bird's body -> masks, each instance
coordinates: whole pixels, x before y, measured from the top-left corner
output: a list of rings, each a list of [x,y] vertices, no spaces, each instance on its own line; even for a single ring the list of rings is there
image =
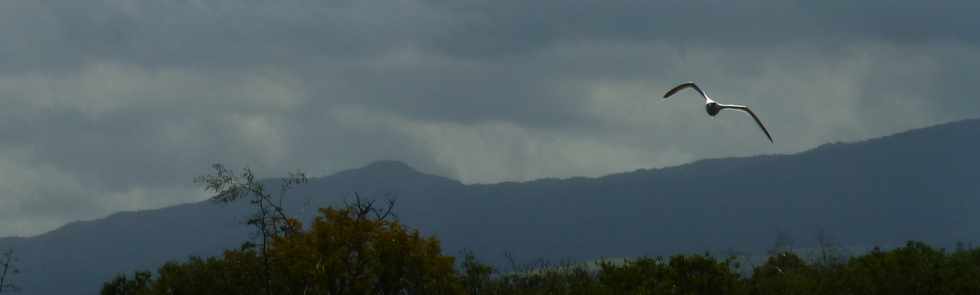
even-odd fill
[[[693,82],[686,82],[671,89],[662,97],[665,99],[686,88],[691,88],[697,91],[705,100],[705,109],[708,115],[712,117],[716,116],[722,109],[731,109],[743,111],[751,116],[756,122],[760,128],[772,143],[773,139],[761,121],[747,106],[730,104],[722,104],[713,100]]]
[[[705,104],[705,108],[708,115],[713,117],[715,116],[721,111],[722,107],[717,103],[713,101],[710,101]]]

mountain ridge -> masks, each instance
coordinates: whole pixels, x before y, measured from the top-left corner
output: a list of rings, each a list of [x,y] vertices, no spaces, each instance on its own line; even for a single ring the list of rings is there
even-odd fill
[[[439,237],[449,255],[468,248],[493,264],[505,263],[501,254],[506,250],[521,259],[579,260],[735,249],[757,253],[769,246],[776,235],[783,233],[798,237],[825,230],[841,245],[870,244],[892,244],[899,240],[921,240],[937,243],[977,240],[980,230],[969,208],[980,208],[980,184],[970,180],[980,157],[971,151],[980,149],[980,120],[971,119],[897,133],[889,136],[850,143],[827,144],[800,153],[707,159],[670,167],[634,170],[597,177],[552,178],[491,184],[464,184],[449,178],[423,173],[399,161],[382,161],[315,179],[292,192],[287,205],[293,214],[309,220],[316,208],[348,202],[353,192],[372,199],[397,198],[396,212],[404,224]],[[0,248],[13,245],[24,264],[23,287],[37,294],[79,293],[73,288],[94,294],[101,283],[115,273],[154,268],[164,261],[193,255],[212,256],[249,238],[250,229],[242,224],[248,204],[221,204],[204,201],[151,210],[116,213],[101,219],[73,223],[47,233],[27,238],[0,238]],[[808,239],[796,241],[802,246],[814,243]]]
[[[345,169],[331,175],[313,178],[314,180],[328,177],[345,176],[380,175],[390,176],[394,175],[431,176],[440,178],[466,186],[488,186],[504,184],[525,184],[543,182],[578,180],[593,180],[600,179],[638,172],[651,172],[677,169],[719,161],[740,160],[799,155],[845,146],[885,140],[898,136],[911,135],[946,126],[965,124],[980,124],[980,118],[971,118],[955,121],[947,122],[929,126],[907,130],[879,137],[847,142],[834,142],[822,144],[813,148],[795,153],[773,154],[761,154],[757,155],[711,158],[701,159],[686,163],[670,166],[650,168],[641,168],[628,171],[615,172],[598,176],[547,177],[527,180],[464,184],[450,177],[423,172],[402,161],[394,160],[380,160],[374,161],[357,168]],[[72,221],[47,232],[26,236],[10,236],[0,237],[0,239],[25,238],[31,238],[55,231],[70,225],[108,218],[121,214],[161,210],[187,205],[208,202],[210,200],[202,200],[177,204],[159,208],[122,211],[115,212],[103,217],[83,220]],[[273,178],[260,180],[266,182],[273,182],[279,179]]]

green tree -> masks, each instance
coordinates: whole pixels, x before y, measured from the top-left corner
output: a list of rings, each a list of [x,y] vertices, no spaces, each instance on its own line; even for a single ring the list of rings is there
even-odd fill
[[[739,276],[733,269],[733,259],[719,260],[709,255],[680,255],[674,256],[670,259],[668,277],[672,284],[671,294],[737,294],[741,287]]]
[[[298,230],[293,234],[273,237],[268,244],[267,252],[256,251],[255,247],[246,244],[241,249],[224,251],[224,255],[205,259],[194,257],[184,262],[170,262],[159,268],[157,278],[148,280],[139,272],[134,279],[118,277],[103,286],[103,294],[373,294],[461,294],[463,290],[454,267],[454,257],[442,255],[439,241],[433,237],[425,237],[416,230],[409,230],[391,217],[391,204],[384,209],[375,208],[374,202],[363,202],[358,199],[343,209],[323,208],[308,230],[295,220],[288,221]],[[124,290],[130,293],[120,293],[116,290]],[[269,268],[264,267],[267,260]]]
[[[943,268],[944,285],[948,288],[945,290],[952,294],[980,294],[980,248],[968,249],[962,248],[948,256],[946,267]]]
[[[266,189],[264,183],[257,180],[252,170],[248,168],[243,169],[242,173],[238,174],[220,164],[213,164],[214,173],[195,178],[195,182],[204,186],[206,190],[216,194],[211,200],[224,203],[234,202],[246,198],[254,208],[253,214],[248,219],[246,223],[255,227],[262,258],[261,279],[264,283],[265,294],[272,294],[272,277],[269,250],[269,244],[273,239],[294,234],[298,232],[297,224],[285,211],[283,204],[287,192],[296,185],[306,183],[308,180],[304,173],[300,172],[290,173],[289,177],[282,178],[278,194],[274,194]]]
[[[783,252],[777,255],[770,256],[764,264],[759,266],[754,269],[750,282],[753,294],[814,294],[818,292],[818,283],[816,279],[816,271],[801,258],[793,252]]]
[[[358,197],[355,202],[342,209],[325,208],[320,210],[321,215],[314,220],[309,230],[296,235],[279,238],[273,241],[272,253],[277,260],[276,266],[284,266],[277,271],[287,283],[283,287],[289,288],[292,294],[310,293],[321,294],[456,294],[462,289],[455,272],[453,257],[442,255],[439,241],[432,237],[424,237],[416,230],[410,230],[391,218],[391,203],[385,208],[375,208],[374,202],[362,202]]]
[[[669,269],[660,257],[655,258],[644,257],[633,260],[626,260],[619,264],[608,261],[603,261],[599,263],[600,271],[599,269],[598,279],[600,283],[622,294],[645,294],[664,293],[669,291],[672,287],[672,283],[669,278]]]
[[[945,252],[934,249],[923,243],[910,241],[903,247],[890,251],[882,251],[877,248],[867,255],[850,259],[847,269],[848,287],[854,294],[945,294],[944,281],[941,270],[945,267]]]
[[[742,288],[742,283],[737,273],[734,272],[734,259],[719,260],[709,255],[675,255],[665,262],[662,258],[641,258],[634,260],[628,260],[621,264],[606,262],[600,262],[599,281],[610,289],[616,294],[738,294]]]
[[[108,282],[104,283],[100,293],[102,295],[138,295],[151,294],[150,290],[151,274],[148,272],[142,271],[134,273],[133,279],[126,278],[127,276],[123,274],[116,277]]]
[[[493,275],[496,271],[492,266],[479,262],[476,258],[475,254],[471,251],[463,251],[463,260],[461,264],[461,283],[467,294],[491,294],[494,292]]]

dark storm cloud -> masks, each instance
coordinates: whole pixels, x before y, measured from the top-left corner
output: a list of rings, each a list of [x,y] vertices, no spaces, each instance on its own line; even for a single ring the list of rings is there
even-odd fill
[[[569,84],[559,76],[531,65],[511,64],[504,65],[477,63],[470,64],[451,61],[424,61],[420,64],[407,67],[355,68],[345,71],[332,80],[341,86],[324,91],[325,95],[338,95],[336,102],[360,104],[427,121],[444,121],[471,124],[489,121],[519,122],[534,127],[549,128],[561,128],[588,123],[581,117],[579,108],[584,98],[578,85]]]
[[[804,42],[816,47],[834,48],[851,42],[883,41],[915,44],[923,42],[953,40],[974,43],[980,41],[980,22],[973,12],[980,8],[980,3],[973,1],[946,1],[932,2],[910,1],[788,1],[766,0],[738,1],[602,1],[598,0],[536,1],[503,0],[499,1],[430,1],[463,19],[435,44],[453,54],[478,58],[522,54],[567,42],[667,42],[681,46],[688,46],[764,48],[789,43]]]
[[[237,67],[258,64],[300,64],[315,60],[345,60],[374,56],[395,47],[410,43],[440,21],[438,15],[428,15],[424,8],[409,1],[386,3],[378,1],[312,1],[296,0],[272,2],[256,1],[47,1],[36,9],[50,20],[44,24],[56,34],[59,43],[44,49],[67,55],[67,61],[52,60],[52,62],[83,63],[88,59],[105,59],[147,66]]]
[[[299,168],[320,175],[382,159],[401,160],[424,170],[479,183],[553,176],[591,175],[676,164],[700,158],[798,151],[830,141],[855,140],[980,114],[969,87],[978,84],[980,21],[971,15],[980,8],[975,1],[583,1],[447,1],[443,0],[357,1],[286,0],[282,1],[200,0],[168,1],[116,0],[92,1],[0,1],[0,156],[0,219],[0,235],[36,233],[73,219],[97,217],[116,210],[154,207],[204,198],[189,182],[214,162],[253,167],[270,177]],[[762,145],[751,120],[727,113],[710,120],[690,93],[665,103],[657,102],[664,89],[684,80],[696,80],[721,101],[751,104],[771,127],[777,145]]]

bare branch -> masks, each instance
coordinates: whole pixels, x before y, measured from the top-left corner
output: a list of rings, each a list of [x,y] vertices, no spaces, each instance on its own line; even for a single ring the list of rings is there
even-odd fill
[[[15,265],[17,259],[14,255],[13,248],[0,253],[0,294],[4,291],[19,291],[21,288],[10,282],[12,276],[18,274],[19,272]]]
[[[385,208],[378,210],[374,211],[376,219],[381,221],[385,220],[389,217],[393,217],[393,211],[396,201],[396,199],[387,199],[386,201]]]
[[[211,165],[215,173],[194,178],[196,183],[203,185],[206,191],[215,193],[211,200],[223,203],[229,203],[245,198],[255,207],[255,211],[245,223],[255,227],[255,237],[261,240],[260,248],[263,260],[263,272],[266,283],[266,293],[271,294],[269,267],[269,244],[275,237],[290,236],[300,231],[284,209],[284,200],[288,191],[298,184],[303,184],[307,182],[307,176],[301,172],[290,173],[289,177],[281,179],[278,198],[274,198],[272,194],[267,191],[263,182],[257,181],[254,172],[248,168],[244,168],[240,175],[220,164]]]

